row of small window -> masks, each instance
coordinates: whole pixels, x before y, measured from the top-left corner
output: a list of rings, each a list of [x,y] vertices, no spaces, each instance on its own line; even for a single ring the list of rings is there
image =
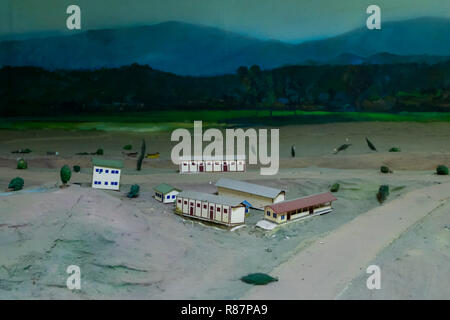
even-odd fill
[[[266,212],[267,216],[271,216],[271,215],[270,211],[268,211]],[[275,213],[273,213],[273,218],[277,219],[275,218],[277,218],[277,214]],[[285,219],[285,215],[281,215],[281,220],[284,220]]]
[[[94,185],[100,185],[102,184],[101,181],[94,181]],[[118,182],[111,182],[111,185],[114,186],[118,186]],[[104,185],[108,185],[109,184],[106,180],[104,183]]]
[[[175,199],[176,196],[174,195],[167,195],[166,198],[167,200],[171,199]],[[164,197],[163,195],[159,193],[155,193],[157,197],[158,197],[162,199]]]
[[[203,206],[203,209],[207,209],[207,205],[205,203]],[[200,203],[197,203],[197,208],[201,208]],[[224,213],[227,213],[228,211],[225,207],[224,209]],[[181,200],[179,199],[178,198],[178,203],[181,204]],[[187,201],[184,201],[184,204],[187,205]],[[220,208],[217,208],[217,211],[220,212]],[[194,206],[193,202],[192,204],[191,202],[191,207]],[[212,209],[215,207],[211,206],[210,209]]]
[[[119,170],[111,170],[111,174],[119,174]],[[98,173],[103,173],[103,170],[103,169],[97,168],[96,171]],[[104,171],[106,172],[104,173],[109,173],[110,170],[109,169],[105,169]]]

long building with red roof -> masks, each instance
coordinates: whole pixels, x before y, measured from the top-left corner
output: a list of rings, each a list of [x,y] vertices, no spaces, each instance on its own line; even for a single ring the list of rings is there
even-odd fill
[[[287,222],[310,215],[317,214],[324,214],[332,211],[332,202],[337,200],[332,193],[328,192],[326,193],[318,194],[291,200],[283,201],[278,203],[265,206],[264,215],[265,219],[279,224]]]

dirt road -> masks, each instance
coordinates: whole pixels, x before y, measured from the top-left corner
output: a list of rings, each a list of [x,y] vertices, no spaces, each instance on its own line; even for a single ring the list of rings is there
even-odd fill
[[[400,198],[360,215],[349,223],[339,228],[323,238],[318,240],[305,250],[299,253],[273,271],[272,275],[278,277],[279,281],[266,286],[256,287],[249,291],[244,298],[249,299],[337,299],[355,277],[366,270],[369,262],[385,247],[416,222],[431,212],[445,204],[450,198],[450,183],[432,185],[431,186],[413,191]]]

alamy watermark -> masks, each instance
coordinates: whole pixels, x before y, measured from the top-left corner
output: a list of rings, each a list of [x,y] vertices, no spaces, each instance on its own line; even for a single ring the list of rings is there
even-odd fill
[[[177,129],[172,132],[171,141],[178,141],[179,143],[173,147],[171,154],[172,162],[177,165],[184,159],[204,159],[211,158],[227,160],[234,158],[235,155],[245,155],[248,151],[248,164],[259,164],[266,167],[260,167],[260,175],[274,175],[278,173],[279,167],[279,129],[270,129],[270,156],[269,153],[269,142],[268,129],[260,129],[248,128],[247,130],[239,129],[225,129],[225,154],[224,151],[224,138],[221,130],[214,128],[209,128],[203,134],[202,125],[202,121],[194,121],[193,153],[192,150],[192,139],[190,130],[182,128]],[[211,142],[206,146],[203,150],[203,142]],[[247,139],[248,141],[248,148],[246,146]]]

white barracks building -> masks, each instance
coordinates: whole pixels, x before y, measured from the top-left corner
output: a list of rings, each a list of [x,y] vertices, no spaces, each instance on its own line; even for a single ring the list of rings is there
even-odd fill
[[[182,215],[229,226],[243,224],[245,219],[245,207],[243,199],[216,195],[192,191],[182,191],[177,196],[175,212]]]
[[[123,167],[123,162],[120,160],[106,160],[95,158],[92,159],[93,167],[93,171],[92,188],[104,189],[111,190],[120,190],[120,181],[121,171]]]
[[[226,156],[224,161],[224,156],[206,157],[197,157],[181,157],[179,165],[179,173],[197,173],[210,172],[208,173],[217,172],[245,172],[246,168],[246,156]]]

